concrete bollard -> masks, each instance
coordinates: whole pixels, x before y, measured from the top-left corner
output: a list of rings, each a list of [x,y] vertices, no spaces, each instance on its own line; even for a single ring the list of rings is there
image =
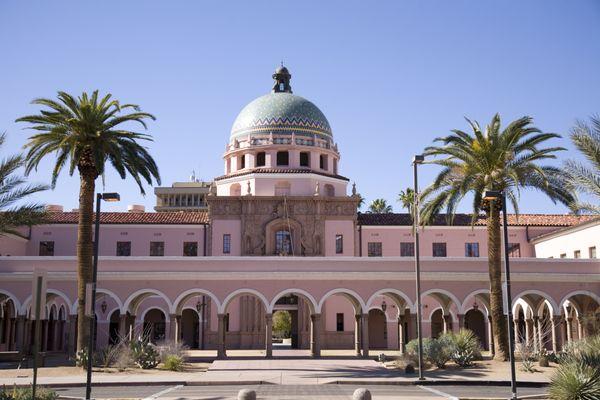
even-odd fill
[[[257,399],[255,391],[248,389],[243,389],[238,392],[237,400],[255,400]]]
[[[372,398],[371,394],[369,390],[365,388],[359,388],[358,390],[357,388],[353,394],[352,400],[372,400]]]

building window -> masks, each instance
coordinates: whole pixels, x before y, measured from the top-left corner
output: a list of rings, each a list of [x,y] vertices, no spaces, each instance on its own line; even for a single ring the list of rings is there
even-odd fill
[[[256,156],[256,166],[258,167],[265,166],[266,164],[266,160],[265,162],[266,156],[265,152],[258,152]]]
[[[275,233],[275,251],[276,255],[288,255],[292,253],[292,249],[291,236],[290,232],[286,230],[280,230]]]
[[[509,247],[508,251],[509,253],[509,257],[521,257],[520,246],[520,244],[518,243],[509,243]]]
[[[343,235],[339,234],[335,236],[336,255],[337,254],[343,254]]]
[[[289,165],[289,153],[286,151],[279,151],[281,152],[277,152],[277,165],[280,166],[285,166]]]
[[[230,254],[231,252],[231,234],[223,234],[223,254]]]
[[[382,243],[380,242],[368,242],[368,257],[381,257],[382,255]]]
[[[310,153],[308,152],[300,152],[300,166],[305,167],[309,167],[310,165]]]
[[[335,195],[335,189],[333,185],[329,184],[325,184],[324,188],[325,194],[325,196],[330,197],[334,197]]]
[[[596,252],[596,248],[594,245],[593,247],[589,247],[589,257],[590,259],[594,259],[597,258]]]
[[[475,242],[471,242],[473,243],[465,243],[465,257],[479,257],[479,243]]]
[[[561,255],[560,253],[560,258],[566,258],[566,253],[562,253]]]
[[[344,330],[344,314],[342,313],[336,313],[336,331],[339,332],[343,332]]]
[[[445,257],[447,256],[447,252],[446,243],[444,242],[436,242],[432,244],[433,257]]]
[[[116,256],[131,256],[131,242],[129,241],[118,241],[116,245]]]
[[[160,241],[155,241],[157,242],[152,241],[154,242],[150,242],[150,256],[164,256],[164,242]]]
[[[54,241],[40,241],[39,248],[39,256],[54,256]]]
[[[574,258],[577,259],[581,258],[581,251],[579,250],[575,250],[574,253]]]
[[[238,169],[245,169],[245,155],[243,155],[239,157],[239,165]]]
[[[327,161],[328,161],[327,155],[322,155],[324,154],[320,155],[320,169],[327,170],[328,165]]]
[[[400,245],[400,256],[403,257],[413,257],[415,256],[415,252],[414,243],[412,242],[401,242]]]
[[[186,256],[191,256],[193,257],[198,256],[198,243],[196,242],[184,242],[183,245],[183,255]]]

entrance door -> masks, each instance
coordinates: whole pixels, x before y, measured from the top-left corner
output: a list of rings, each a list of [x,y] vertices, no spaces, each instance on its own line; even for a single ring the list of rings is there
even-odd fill
[[[369,331],[369,347],[372,349],[383,349],[387,348],[387,327],[385,314],[381,310],[377,309],[369,310],[369,319],[368,323]]]

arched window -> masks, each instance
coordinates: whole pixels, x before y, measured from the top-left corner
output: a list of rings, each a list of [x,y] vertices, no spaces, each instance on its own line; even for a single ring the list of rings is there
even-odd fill
[[[285,166],[289,165],[289,152],[285,151],[279,151],[281,152],[277,152],[277,165],[280,166]]]
[[[292,240],[290,232],[286,230],[278,230],[275,234],[275,255],[281,255],[286,256],[292,254]]]
[[[258,167],[265,166],[266,162],[265,161],[265,152],[258,152],[256,156],[256,166]]]

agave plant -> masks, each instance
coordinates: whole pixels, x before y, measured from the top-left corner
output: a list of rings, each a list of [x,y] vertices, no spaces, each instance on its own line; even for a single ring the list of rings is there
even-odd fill
[[[576,346],[571,346],[561,358],[561,362],[550,383],[549,394],[552,399],[559,400],[593,400],[600,399],[600,334],[583,340]]]

